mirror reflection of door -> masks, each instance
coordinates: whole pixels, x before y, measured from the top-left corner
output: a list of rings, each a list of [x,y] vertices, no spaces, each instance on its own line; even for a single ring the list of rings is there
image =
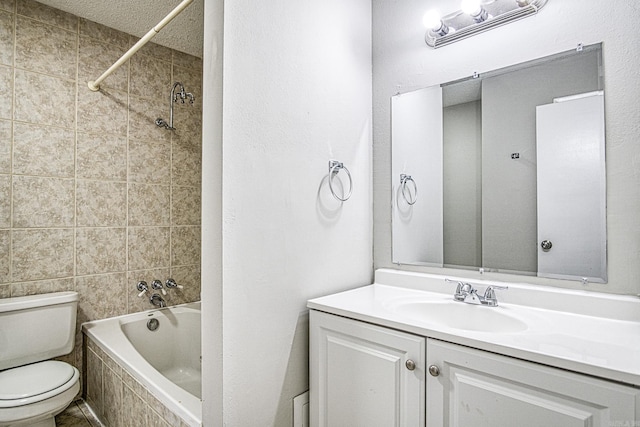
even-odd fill
[[[602,91],[557,100],[553,103],[537,107],[537,167],[538,275],[546,277],[581,276],[589,280],[606,279],[606,180],[604,164],[604,97]]]

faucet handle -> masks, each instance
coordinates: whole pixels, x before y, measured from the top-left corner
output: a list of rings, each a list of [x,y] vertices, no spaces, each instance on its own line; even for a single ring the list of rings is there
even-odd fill
[[[165,286],[168,288],[175,288],[182,289],[185,287],[182,285],[180,285],[176,283],[174,279],[170,278],[166,280]]]
[[[148,287],[146,282],[145,281],[141,281],[137,283],[136,289],[141,292],[138,295],[138,297],[142,297],[148,290]]]
[[[161,291],[162,295],[166,296],[167,295],[166,291],[162,286],[162,282],[159,280],[156,279],[152,281],[151,285],[152,289]]]
[[[495,290],[508,290],[508,286],[491,285],[486,288],[483,299],[486,301],[486,305],[493,306],[497,306],[498,302],[496,297]]]

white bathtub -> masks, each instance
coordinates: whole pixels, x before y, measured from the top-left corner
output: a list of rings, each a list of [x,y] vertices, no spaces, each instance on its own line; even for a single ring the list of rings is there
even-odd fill
[[[197,426],[201,425],[201,328],[200,303],[198,302],[90,322],[83,324],[83,331],[106,353],[116,361],[144,386],[171,411],[190,425]],[[146,326],[151,319],[157,319],[159,327],[152,331]]]

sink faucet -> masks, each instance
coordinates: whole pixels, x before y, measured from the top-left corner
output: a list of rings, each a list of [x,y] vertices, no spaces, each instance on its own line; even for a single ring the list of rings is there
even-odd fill
[[[477,290],[469,283],[460,281],[456,281],[457,285],[454,296],[454,300],[476,305],[484,305],[494,307],[498,305],[498,301],[494,290],[508,290],[507,286],[490,285],[486,289],[483,296],[478,295]],[[453,280],[445,279],[448,282],[454,282]]]
[[[166,307],[166,303],[164,299],[157,293],[155,293],[150,297],[150,301],[154,306],[162,308]]]

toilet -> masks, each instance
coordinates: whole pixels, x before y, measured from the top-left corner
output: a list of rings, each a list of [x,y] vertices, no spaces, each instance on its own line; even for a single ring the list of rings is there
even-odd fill
[[[33,427],[55,427],[55,415],[63,411],[74,399],[80,390],[79,373],[76,368],[64,362],[49,359],[70,353],[74,349],[75,330],[78,296],[77,292],[57,292],[30,296],[0,299],[0,427],[28,426]]]

